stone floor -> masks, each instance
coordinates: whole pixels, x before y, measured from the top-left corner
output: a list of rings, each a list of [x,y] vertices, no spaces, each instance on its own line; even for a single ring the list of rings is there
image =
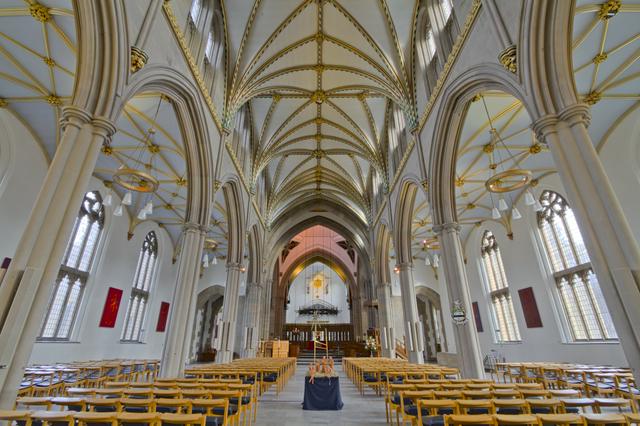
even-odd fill
[[[340,366],[336,366],[340,377],[341,393],[344,404],[342,411],[306,411],[301,408],[304,391],[304,379],[306,368],[298,367],[295,376],[291,378],[282,392],[276,396],[275,390],[271,389],[263,395],[259,407],[256,426],[327,425],[337,426],[360,425],[386,425],[384,399],[375,395],[371,389],[367,389],[364,396],[360,395],[356,387],[343,373]]]

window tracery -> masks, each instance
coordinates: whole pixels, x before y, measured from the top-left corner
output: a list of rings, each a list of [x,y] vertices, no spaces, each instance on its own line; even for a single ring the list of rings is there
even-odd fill
[[[45,320],[39,339],[46,340],[68,340],[70,336],[81,301],[83,292],[86,284],[102,230],[104,226],[104,208],[99,191],[92,191],[85,195],[63,258],[60,270],[57,277]]]
[[[497,337],[498,342],[517,342],[521,340],[519,329],[515,314],[502,259],[498,244],[495,237],[492,232],[487,230],[483,235],[481,246],[481,251],[483,263],[488,280],[488,289],[492,304],[494,323],[498,332]]]
[[[538,225],[554,276],[559,297],[574,341],[617,340],[617,335],[596,276],[592,269],[589,256],[572,209],[561,195],[553,191],[544,190],[540,198],[540,202],[543,208],[538,214]]]
[[[157,260],[158,244],[155,232],[151,231],[146,236],[141,249],[140,254],[127,311],[125,322],[123,328],[122,340],[129,341],[140,341],[142,336],[143,325]]]

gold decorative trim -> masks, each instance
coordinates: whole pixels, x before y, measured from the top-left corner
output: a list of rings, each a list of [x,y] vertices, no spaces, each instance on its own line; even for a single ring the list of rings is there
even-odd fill
[[[517,73],[517,49],[515,45],[507,47],[503,52],[501,52],[498,58],[501,64],[509,71],[513,73]]]
[[[50,9],[42,4],[34,3],[29,6],[29,12],[34,19],[38,21],[43,23],[48,22],[51,18]]]
[[[146,64],[149,58],[147,54],[141,49],[135,46],[131,46],[130,51],[130,69],[132,73],[135,73],[143,68]]]
[[[485,187],[489,192],[498,193],[504,193],[513,191],[524,187],[529,184],[532,178],[532,174],[531,171],[522,169],[511,169],[491,176],[485,183]],[[507,179],[516,177],[517,181],[507,183]]]
[[[615,16],[620,10],[622,4],[621,0],[608,0],[602,4],[598,12],[598,18],[602,20],[607,20]]]
[[[145,193],[153,193],[158,189],[159,183],[157,179],[150,174],[137,170],[129,168],[120,168],[114,173],[113,178],[114,182],[126,189],[133,191]]]

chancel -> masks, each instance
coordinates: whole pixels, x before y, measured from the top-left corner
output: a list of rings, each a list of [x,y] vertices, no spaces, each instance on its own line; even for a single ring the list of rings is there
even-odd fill
[[[447,425],[640,424],[640,121],[640,0],[3,0],[0,11],[0,423],[13,425],[160,424],[219,425],[378,424]]]

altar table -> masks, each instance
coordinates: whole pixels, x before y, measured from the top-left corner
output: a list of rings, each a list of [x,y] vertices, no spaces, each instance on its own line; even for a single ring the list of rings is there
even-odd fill
[[[306,376],[305,381],[303,408],[305,410],[341,410],[343,406],[340,390],[339,377],[314,377],[314,383],[309,383],[310,376]]]

